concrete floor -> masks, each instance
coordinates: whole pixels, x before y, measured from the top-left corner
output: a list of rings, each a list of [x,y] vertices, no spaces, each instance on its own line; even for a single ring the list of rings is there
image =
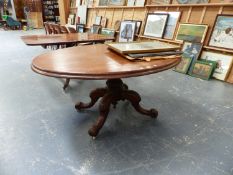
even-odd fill
[[[73,80],[65,93],[62,89],[63,80],[41,76],[31,71],[30,66],[33,57],[42,53],[50,52],[40,47],[30,47],[25,45],[18,36],[34,33],[40,33],[41,31],[20,32],[16,31],[0,31],[0,76],[1,82],[0,91],[0,175],[137,175],[233,175],[233,85],[214,80],[204,81],[185,75],[177,73],[171,70],[156,74],[142,77],[124,79],[130,88],[140,92],[142,99],[141,104],[145,107],[155,107],[160,112],[157,121],[139,114],[126,102],[121,102],[116,109],[112,109],[105,125],[96,140],[92,140],[87,133],[88,129],[97,118],[98,105],[83,112],[76,112],[74,105],[79,100],[87,102],[90,90],[105,85],[105,81],[95,81]]]

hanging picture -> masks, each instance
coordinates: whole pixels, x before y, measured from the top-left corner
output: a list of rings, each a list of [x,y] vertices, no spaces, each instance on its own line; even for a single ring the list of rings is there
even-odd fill
[[[220,47],[220,48],[233,49],[233,15],[217,15],[214,26],[212,32],[209,42],[209,46]]]
[[[95,23],[93,24],[100,25],[101,23],[102,16],[96,16],[95,19]]]
[[[167,25],[168,14],[156,13],[151,13],[147,14],[146,24],[145,25],[144,34],[142,35],[147,36],[162,38],[164,34],[166,23]]]
[[[217,63],[217,65],[213,75],[216,79],[222,80],[224,81],[227,77],[229,71],[232,65],[233,57],[232,55],[228,55],[220,53],[211,52],[207,51],[203,51],[201,55],[201,59],[206,60],[216,61]]]
[[[103,28],[106,27],[107,23],[107,18],[106,17],[102,17],[101,20],[100,24]]]
[[[176,39],[174,40],[181,41],[185,41],[196,42],[203,43],[208,29],[208,25],[202,24],[196,24],[183,23],[179,24],[178,30],[176,35]]]
[[[119,42],[130,42],[134,40],[134,38],[136,27],[136,22],[132,21],[123,21],[121,22],[120,31],[119,38]]]
[[[109,0],[99,0],[98,6],[108,6]]]
[[[208,80],[210,79],[213,72],[216,64],[215,63],[211,61],[212,62],[204,61],[195,61],[191,69],[190,75],[195,77],[203,79]]]
[[[181,12],[171,12],[157,11],[159,12],[154,12],[157,13],[168,14],[169,16],[168,15],[168,20],[166,25],[165,32],[163,37],[166,39],[172,39],[174,38],[174,34],[176,30],[179,19],[180,21]]]
[[[208,0],[176,0],[177,3],[182,4],[198,4],[207,3],[210,1]]]
[[[125,0],[109,0],[109,1],[108,5],[111,6],[124,6],[125,4]]]
[[[150,5],[154,5],[163,4],[170,4],[171,2],[171,0],[151,0]]]
[[[136,0],[135,2],[135,6],[144,6],[145,2],[145,0]]]
[[[183,57],[182,56],[181,61],[175,68],[174,71],[186,74],[188,71],[192,61],[192,59],[188,57]]]

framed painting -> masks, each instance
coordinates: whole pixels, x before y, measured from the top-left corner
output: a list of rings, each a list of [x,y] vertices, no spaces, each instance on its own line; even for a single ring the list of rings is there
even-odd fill
[[[220,53],[205,51],[203,51],[201,55],[201,59],[205,60],[209,60],[217,62],[216,68],[213,75],[214,78],[218,79],[223,81],[226,80],[228,74],[232,65],[233,57],[232,55],[228,55]]]
[[[168,15],[168,20],[166,26],[163,38],[168,39],[172,39],[174,38],[174,34],[176,30],[178,23],[179,19],[180,21],[181,12],[169,12],[159,11],[154,13],[159,13],[168,14],[169,16]]]
[[[175,40],[179,41],[183,41],[196,42],[203,43],[208,29],[208,25],[203,24],[199,24],[183,23],[179,24],[179,25]]]
[[[233,49],[233,15],[217,15],[211,35],[210,39],[209,40],[209,46],[224,48],[229,49]]]
[[[142,35],[147,36],[161,38],[163,37],[168,18],[168,14],[156,13],[148,13],[147,16],[146,22],[144,30],[144,34]]]
[[[173,0],[151,0],[150,5],[154,5],[163,4],[171,4],[171,1]]]
[[[135,6],[140,6],[140,7],[144,6],[145,2],[145,0],[135,0]]]
[[[102,26],[101,25],[97,25],[93,24],[93,26],[91,28],[90,32],[94,34],[99,34],[101,31]]]
[[[109,1],[108,5],[111,6],[124,6],[125,4],[125,0],[109,0]]]
[[[139,34],[142,22],[143,21],[135,20],[123,20],[126,21],[132,21],[136,22],[136,29],[135,34]]]
[[[215,64],[213,62],[203,61],[195,61],[191,69],[190,75],[195,77],[203,79],[208,80],[210,79],[212,74],[215,67]]]
[[[109,0],[99,0],[98,6],[108,6]]]
[[[119,42],[132,42],[134,39],[134,37],[136,29],[136,22],[134,21],[122,21],[120,27],[119,38]]]
[[[83,24],[76,24],[76,29],[77,33],[84,33],[85,25]]]
[[[192,60],[191,58],[187,57],[183,57],[182,56],[181,61],[175,68],[174,71],[179,72],[185,74],[187,73],[191,64]]]
[[[106,28],[102,28],[101,33],[101,34],[106,36],[115,37],[115,30],[110,29]]]
[[[108,19],[106,17],[102,17],[101,20],[100,24],[104,29],[106,27]]]
[[[93,24],[100,25],[101,23],[102,16],[96,16],[95,19],[95,23]]]
[[[176,0],[176,3],[181,4],[200,4],[207,3],[210,1],[208,0]]]
[[[188,57],[192,59],[193,60],[197,60],[199,58],[202,48],[203,44],[201,43],[194,43],[185,41],[182,48],[183,53],[182,56],[184,57]]]
[[[128,0],[127,2],[127,6],[134,6],[135,4],[135,0]]]

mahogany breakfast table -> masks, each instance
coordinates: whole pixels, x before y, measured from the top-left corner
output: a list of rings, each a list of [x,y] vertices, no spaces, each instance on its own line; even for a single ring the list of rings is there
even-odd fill
[[[62,34],[44,35],[33,35],[21,36],[21,38],[26,45],[31,46],[41,46],[45,48],[46,46],[51,45],[49,46],[53,45],[72,44],[70,45],[77,44],[75,45],[82,43],[94,43],[98,42],[99,43],[103,43],[106,41],[113,41],[115,38],[111,36],[101,35],[102,34],[83,33],[70,33],[66,34]],[[68,86],[70,81],[70,78],[66,78],[66,81],[63,87],[64,91]]]
[[[142,76],[155,73],[169,69],[177,65],[180,61],[180,57],[169,59],[146,61],[132,61],[128,60],[108,49],[106,45],[102,44],[97,44],[95,45],[81,46],[58,50],[48,53],[40,55],[34,58],[31,66],[33,71],[42,75],[61,78],[71,78],[91,80],[101,80],[106,79],[106,87],[94,89],[90,94],[91,101],[87,103],[78,102],[74,107],[78,110],[86,109],[91,107],[101,98],[99,106],[99,116],[95,124],[88,131],[89,135],[95,138],[104,124],[109,112],[111,104],[115,107],[118,101],[122,100],[126,100],[130,101],[133,107],[140,113],[151,117],[156,118],[158,114],[157,110],[153,109],[144,109],[140,104],[141,98],[137,91],[129,90],[127,85],[122,82],[121,78]]]

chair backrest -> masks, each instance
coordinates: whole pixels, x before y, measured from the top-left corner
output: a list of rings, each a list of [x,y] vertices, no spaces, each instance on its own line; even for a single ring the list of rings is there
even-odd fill
[[[50,25],[46,22],[44,22],[44,27],[46,35],[53,33],[52,32],[49,27],[48,25]]]
[[[75,31],[77,30],[72,27],[68,27],[69,33],[78,33]]]
[[[48,33],[46,34],[53,34],[53,29],[50,23],[46,23],[45,27],[46,26],[47,27],[47,31]]]
[[[58,24],[53,24],[52,27],[53,25],[54,34],[61,34],[62,33]]]
[[[101,31],[102,26],[100,25],[93,24],[93,26],[91,28],[90,33],[97,34],[99,34]]]
[[[60,28],[61,33],[69,33],[68,29],[64,26],[59,26]]]

